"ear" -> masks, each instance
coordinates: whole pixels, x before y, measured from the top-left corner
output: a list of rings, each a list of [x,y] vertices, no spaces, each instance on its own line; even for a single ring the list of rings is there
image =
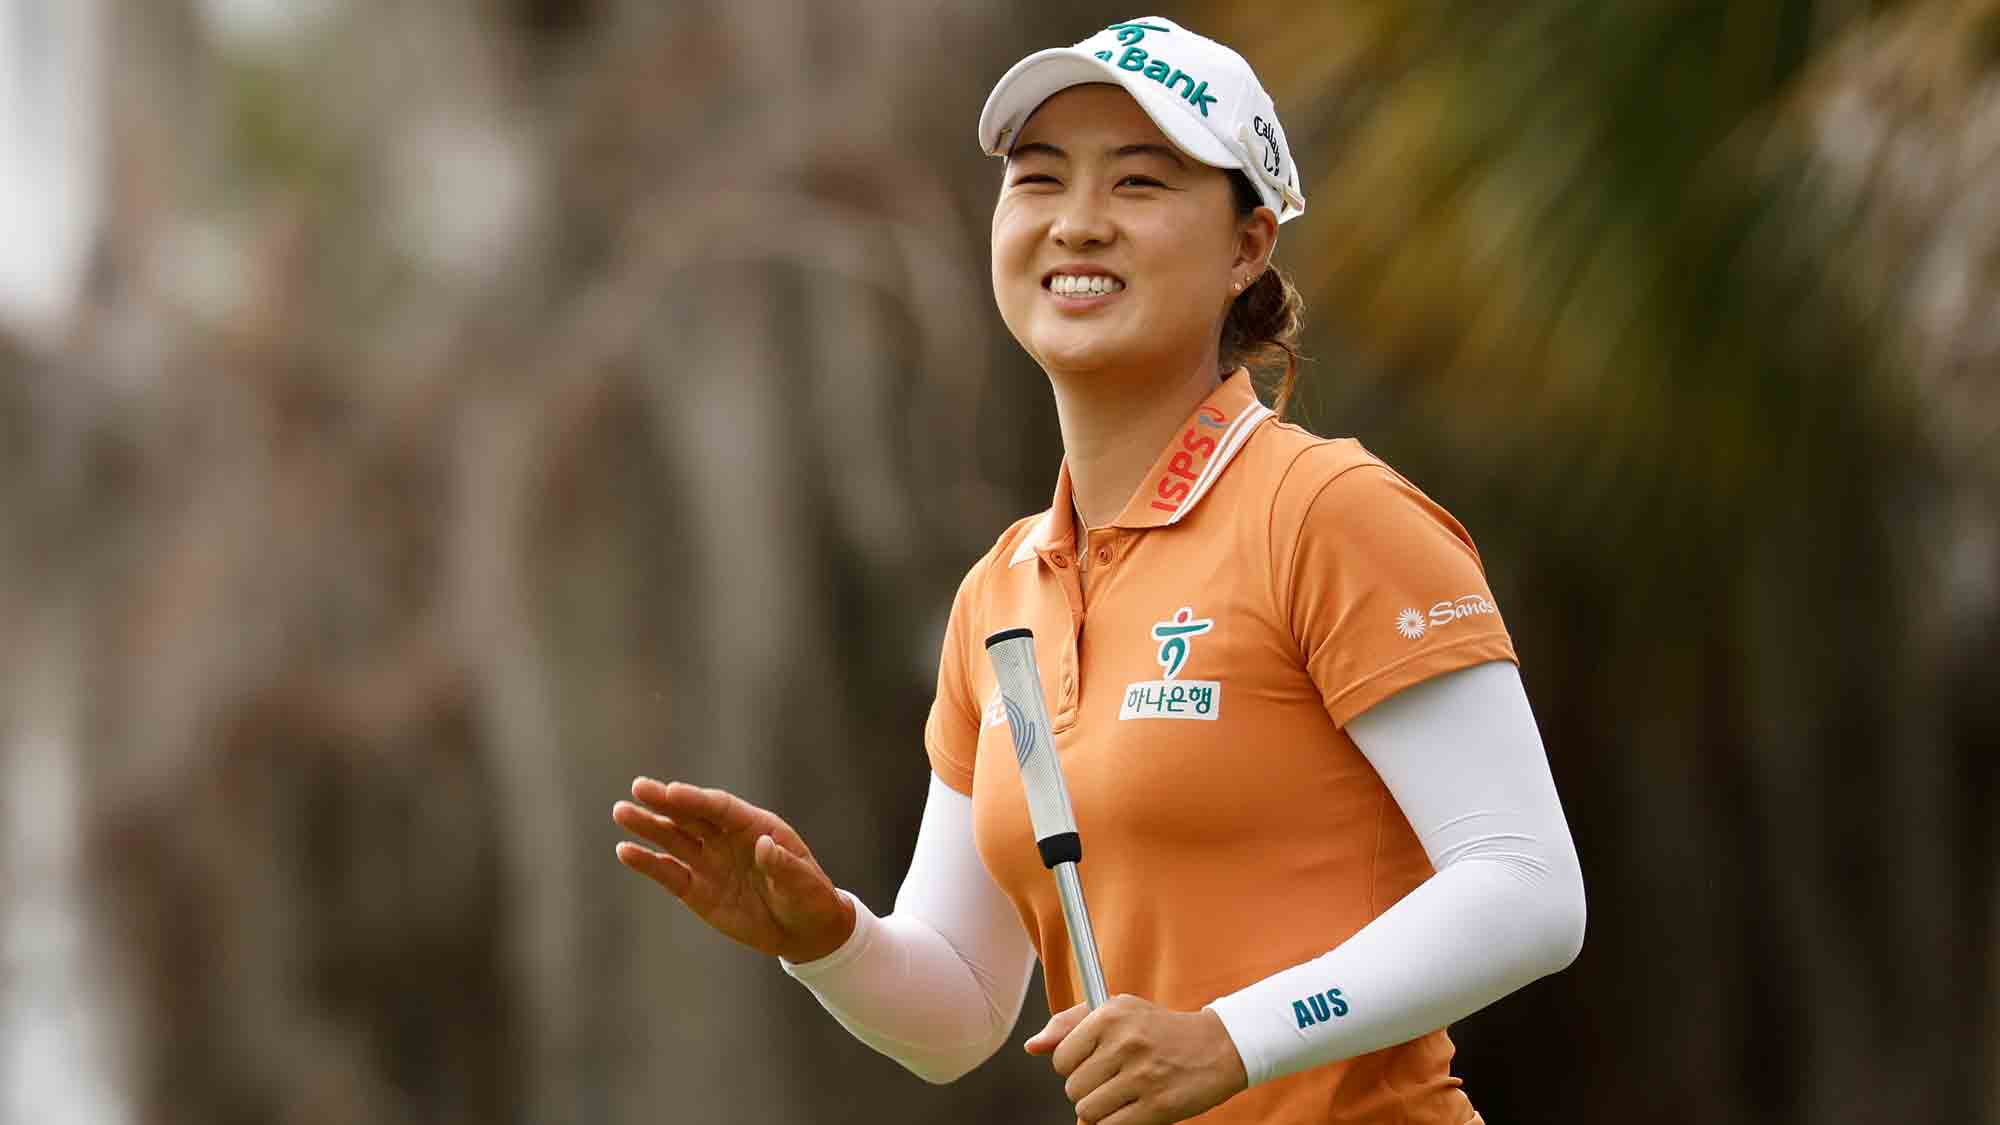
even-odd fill
[[[1245,277],[1253,281],[1265,271],[1275,250],[1278,232],[1278,222],[1271,208],[1260,206],[1251,214],[1240,220],[1236,248],[1236,256],[1230,269],[1234,276]]]

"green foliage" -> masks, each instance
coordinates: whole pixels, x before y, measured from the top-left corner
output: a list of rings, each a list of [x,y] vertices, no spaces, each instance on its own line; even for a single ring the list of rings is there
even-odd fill
[[[1234,39],[1272,88],[1309,177],[1307,215],[1288,227],[1278,256],[1308,297],[1308,415],[1327,431],[1356,433],[1452,508],[1476,535],[1519,646],[1592,885],[1593,938],[1528,1044],[1466,1028],[1464,1064],[1488,1119],[1632,1119],[1632,1106],[1582,1092],[1551,1096],[1569,1069],[1544,1059],[1606,1002],[1669,981],[1734,992],[1630,1025],[1650,1069],[1694,1073],[1755,1028],[1805,1035],[1846,1019],[1834,981],[1886,963],[1901,995],[1942,998],[1956,933],[1852,917],[1840,855],[1925,853],[1965,874],[1952,909],[1990,919],[1992,861],[1959,794],[1994,792],[1984,756],[1952,732],[1978,729],[1981,701],[1934,679],[1941,668],[1971,668],[1992,651],[1992,589],[1939,631],[1938,515],[1992,494],[1988,468],[1929,439],[1985,374],[1922,379],[1925,354],[1965,355],[1981,330],[1963,321],[1919,350],[1913,325],[1936,323],[1912,283],[1941,251],[1945,208],[1990,191],[1992,165],[1938,156],[1967,149],[1980,89],[1992,97],[1994,4],[1907,4],[1883,13],[1831,3],[1364,3],[1194,5],[1187,22]],[[1976,1114],[1969,1092],[1934,1069],[1921,1092],[1846,1094],[1858,1074],[1931,1036],[1971,1039],[1973,1026],[1938,1014],[1812,1040],[1771,1070],[1743,1062],[1721,1086],[1662,1099],[1661,1120],[1939,1119]],[[1864,125],[1883,133],[1881,163],[1842,179],[1838,157]],[[1903,802],[1858,824],[1845,813],[1862,777]],[[1771,948],[1751,935],[1812,934],[1846,926],[1837,948]],[[1979,221],[1951,227],[1976,247],[2000,244],[1991,208],[1960,207]],[[1719,933],[1743,949],[1707,965],[1698,953]],[[1989,308],[2000,280],[1972,272]],[[1849,95],[1879,116],[1838,115]]]

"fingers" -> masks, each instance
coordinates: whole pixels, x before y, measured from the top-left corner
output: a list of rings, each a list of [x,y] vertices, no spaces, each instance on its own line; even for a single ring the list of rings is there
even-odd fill
[[[1051,1054],[1091,1011],[1086,1003],[1079,1003],[1053,1016],[1042,1030],[1023,1043],[1024,1050],[1033,1055]]]
[[[633,797],[656,813],[670,817],[685,830],[698,837],[726,834],[771,833],[780,844],[797,853],[811,854],[798,834],[779,817],[722,789],[704,788],[677,781],[664,783],[641,776],[633,781]]]
[[[855,908],[845,900],[827,875],[807,856],[800,856],[769,834],[758,837],[753,848],[753,863],[763,884],[760,891],[773,917],[786,932],[786,948],[780,950],[781,956],[800,964],[820,959],[841,947],[853,934],[858,920]]]
[[[1192,1118],[1240,1093],[1247,1085],[1240,1059],[1219,1017],[1210,1012],[1174,1012],[1133,995],[1118,995],[1077,1023],[1053,1051],[1053,1067],[1066,1078],[1064,1092],[1074,1105],[1078,1119],[1088,1125],[1153,1125]]]
[[[797,888],[799,882],[798,873],[790,861],[794,858],[767,835],[760,835],[753,845],[753,862],[767,889],[782,898],[789,898]]]
[[[1135,1019],[1143,1017],[1152,1006],[1147,1000],[1127,994],[1119,994],[1109,998],[1103,1006],[1087,1013],[1075,1024],[1055,1047],[1050,1062],[1059,1074],[1068,1077],[1080,1067],[1087,1058],[1120,1034],[1120,1029],[1129,1029]]]
[[[693,885],[693,876],[688,867],[672,857],[657,853],[629,841],[616,844],[616,856],[621,864],[653,880],[678,898],[684,898]]]
[[[620,800],[613,807],[613,819],[620,827],[655,844],[683,862],[692,864],[703,850],[703,842],[670,819],[631,803]]]
[[[1088,1125],[1151,1125],[1155,1123],[1180,1120],[1179,1115],[1165,1116],[1142,1105],[1142,1084],[1128,1078],[1106,1076],[1110,1079],[1073,1103],[1078,1119]]]
[[[662,783],[646,776],[634,779],[631,788],[632,797],[653,812],[671,818],[684,829],[698,835],[714,835],[730,827],[728,819],[732,812],[732,802],[747,811],[747,806],[723,790],[706,789],[681,782]]]
[[[1118,996],[1094,1012],[1085,1004],[1078,1004],[1052,1017],[1047,1026],[1026,1044],[1031,1053],[1052,1053],[1052,1067],[1065,1078],[1064,1093],[1076,1108],[1078,1119],[1086,1123],[1100,1122],[1138,1099],[1139,1093],[1131,1081],[1121,1079],[1122,1052],[1111,1049],[1105,1039],[1108,1029],[1114,1028],[1129,1010],[1128,997]]]
[[[804,908],[819,904],[814,901],[831,892],[831,883],[813,863],[795,854],[769,835],[763,835],[756,840],[754,856],[758,871],[764,878],[774,904],[789,908]],[[786,921],[795,921],[794,917],[787,916]]]
[[[1086,1011],[1062,1037],[1061,1042],[1055,1045],[1051,1057],[1052,1066],[1058,1074],[1069,1077],[1092,1055],[1109,1026],[1118,1019],[1112,1003],[1108,1002],[1105,1006],[1095,1011]]]
[[[1087,1125],[1161,1125],[1166,1121],[1184,1121],[1184,1115],[1161,1110],[1134,1091],[1118,1094],[1119,1107],[1106,1112],[1094,1103],[1094,1097],[1087,1097],[1076,1109],[1076,1119]],[[1107,1104],[1113,1099],[1106,1099]]]
[[[1096,1113],[1096,1117],[1086,1117],[1086,1120],[1095,1120],[1118,1109],[1131,1098],[1118,1096],[1119,1091],[1107,1091],[1103,1088],[1118,1076],[1123,1061],[1118,1052],[1099,1044],[1067,1074],[1064,1086],[1065,1096],[1078,1108],[1080,1117],[1087,1103]]]

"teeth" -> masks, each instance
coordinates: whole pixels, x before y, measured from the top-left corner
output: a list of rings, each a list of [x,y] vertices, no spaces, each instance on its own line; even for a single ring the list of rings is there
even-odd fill
[[[1120,280],[1100,275],[1056,275],[1051,279],[1050,289],[1059,295],[1078,296],[1100,295],[1121,290],[1125,287]]]

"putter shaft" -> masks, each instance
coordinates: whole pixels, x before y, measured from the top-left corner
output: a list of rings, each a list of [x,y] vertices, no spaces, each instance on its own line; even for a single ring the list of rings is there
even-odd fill
[[[1084,899],[1076,863],[1064,862],[1054,867],[1062,909],[1090,1009],[1094,1010],[1102,1006],[1109,997]]]

